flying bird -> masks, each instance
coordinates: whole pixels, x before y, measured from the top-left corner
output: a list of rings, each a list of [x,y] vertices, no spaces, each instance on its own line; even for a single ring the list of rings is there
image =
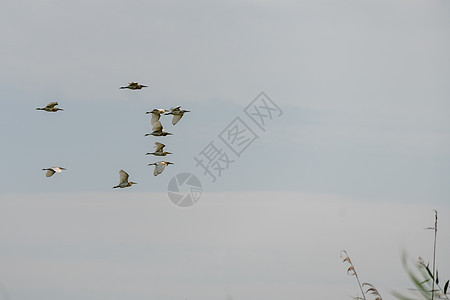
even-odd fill
[[[161,114],[163,114],[167,111],[163,109],[154,109],[151,111],[145,113],[147,114],[151,114],[152,116],[152,117],[151,121],[152,127],[155,122],[159,121]]]
[[[149,87],[145,85],[138,84],[138,82],[130,82],[128,86],[122,87],[119,88],[122,89],[127,89],[136,90],[141,89],[145,87]]]
[[[157,142],[155,142],[155,152],[151,153],[146,153],[146,155],[152,155],[150,154],[157,156],[166,156],[168,154],[172,154],[171,152],[167,152],[163,151],[165,146],[164,144]]]
[[[183,110],[182,111],[181,106],[177,106],[170,109],[170,112],[166,113],[165,114],[165,115],[169,115],[171,114],[173,115],[172,122],[173,125],[177,124],[178,122],[183,116],[185,112],[191,112],[188,110]]]
[[[121,170],[119,171],[120,179],[120,183],[116,186],[112,187],[115,188],[124,188],[132,186],[133,184],[137,184],[137,183],[129,181],[128,182],[129,174],[124,171],[125,170]]]
[[[157,122],[152,123],[152,133],[145,134],[145,136],[153,135],[154,136],[162,136],[171,135],[173,134],[165,131],[164,130],[160,121],[155,121]]]
[[[154,173],[154,176],[156,176],[164,171],[165,167],[169,165],[169,164],[173,164],[173,163],[165,161],[159,161],[155,163],[148,164],[148,166],[153,165],[155,165]]]
[[[43,110],[49,112],[56,112],[60,110],[63,111],[63,109],[55,107],[57,104],[58,106],[58,102],[54,101],[56,102],[51,102],[46,106],[42,108],[36,108],[36,110]]]
[[[52,176],[56,173],[62,174],[62,170],[66,170],[65,168],[61,167],[53,167],[51,168],[42,169],[42,170],[46,170],[47,171],[46,173],[46,177],[50,177]]]

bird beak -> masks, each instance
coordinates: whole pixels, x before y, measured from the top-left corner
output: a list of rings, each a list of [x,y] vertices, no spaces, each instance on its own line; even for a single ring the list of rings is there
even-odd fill
[[[149,114],[153,112],[147,112],[144,114]]]
[[[166,153],[168,154],[172,154],[174,153],[168,152]]]
[[[190,112],[192,111],[186,110],[184,111],[186,112]]]
[[[167,133],[167,135],[174,135],[171,133]]]

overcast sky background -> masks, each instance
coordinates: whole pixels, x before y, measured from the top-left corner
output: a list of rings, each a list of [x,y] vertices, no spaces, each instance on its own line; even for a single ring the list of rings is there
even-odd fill
[[[450,244],[444,237],[449,236],[450,102],[450,3],[446,1],[333,1],[92,1],[11,1],[0,4],[0,126],[2,133],[0,189],[0,298],[13,299],[211,299],[315,299],[356,297],[357,287],[339,258],[339,251],[347,248],[363,279],[376,285],[388,300],[393,289],[405,290],[410,286],[399,260],[403,247],[414,257],[431,258],[432,233],[422,229],[433,225],[433,209],[439,209],[439,270],[441,278],[450,279]],[[239,115],[260,137],[213,183],[195,165],[194,158],[212,140],[224,148],[217,136]],[[198,204],[184,210],[173,205],[166,195],[168,181],[180,172],[191,172],[200,178],[204,192]],[[282,116],[271,121],[263,133],[242,111],[262,90],[283,110]],[[160,118],[166,130],[175,134],[164,138],[144,137],[152,128],[146,111],[179,105],[191,111],[174,127],[167,116]],[[152,150],[155,141],[164,142],[172,155],[165,158],[175,163],[155,178],[147,164],[158,159],[143,155]],[[118,170],[125,169],[138,184],[129,189],[111,190],[118,182]],[[69,170],[47,179],[42,168],[60,165]],[[64,112],[52,113],[34,110],[56,100]],[[133,80],[150,86],[138,91],[118,89]]]

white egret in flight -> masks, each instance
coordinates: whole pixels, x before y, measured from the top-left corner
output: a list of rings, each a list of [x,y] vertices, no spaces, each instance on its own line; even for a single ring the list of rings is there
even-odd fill
[[[124,87],[120,87],[120,89],[128,89],[135,90],[142,89],[144,87],[149,87],[145,85],[138,84],[138,82],[130,82],[129,85]]]
[[[155,152],[151,153],[146,153],[146,155],[164,156],[166,156],[168,154],[173,154],[170,152],[165,152],[164,149],[165,145],[161,143],[157,142],[155,142]]]
[[[151,114],[152,116],[151,122],[152,126],[160,119],[162,113],[163,114],[167,111],[163,109],[154,109],[151,111],[145,113],[147,114]]]
[[[182,111],[181,106],[177,106],[170,109],[170,112],[166,113],[165,114],[165,115],[169,115],[171,114],[173,115],[172,122],[173,125],[177,124],[178,122],[183,116],[185,112],[191,112],[188,110],[183,110]]]
[[[173,134],[165,131],[164,130],[160,121],[157,121],[152,124],[153,125],[152,129],[152,133],[146,134],[144,135],[147,136],[151,135],[156,136],[162,136],[171,135]]]
[[[154,173],[154,176],[156,176],[164,171],[165,167],[169,165],[169,164],[173,164],[173,163],[165,161],[159,161],[155,163],[148,164],[148,166],[153,165],[155,165]]]
[[[54,175],[56,173],[61,174],[62,172],[62,170],[66,170],[65,168],[61,167],[54,167],[50,168],[43,169],[41,170],[45,170],[47,171],[46,173],[46,177],[50,177]]]
[[[137,183],[129,181],[128,182],[129,174],[124,171],[125,170],[121,170],[119,171],[120,179],[120,183],[116,186],[112,187],[115,188],[123,188],[132,186],[133,184],[137,184]]]
[[[49,112],[56,112],[60,110],[63,111],[63,109],[55,107],[57,104],[58,106],[58,102],[54,101],[56,102],[51,102],[46,106],[42,108],[36,108],[36,110],[43,110]]]

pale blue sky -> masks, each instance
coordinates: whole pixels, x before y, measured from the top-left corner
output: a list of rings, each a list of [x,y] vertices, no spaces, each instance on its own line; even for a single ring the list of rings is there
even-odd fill
[[[0,127],[2,131],[1,182],[2,232],[0,279],[13,299],[54,299],[67,298],[118,299],[133,293],[132,299],[224,299],[228,293],[236,299],[274,299],[276,294],[284,290],[283,299],[296,298],[319,299],[306,286],[324,289],[321,274],[310,274],[299,262],[306,256],[323,263],[318,268],[331,268],[326,283],[349,295],[353,286],[337,256],[344,247],[363,264],[366,257],[376,255],[375,249],[357,246],[359,241],[347,239],[333,231],[337,240],[329,240],[327,228],[344,228],[356,236],[366,229],[389,244],[389,263],[397,263],[397,277],[380,284],[385,291],[406,278],[401,272],[399,252],[405,244],[416,254],[426,256],[427,234],[418,242],[387,230],[397,224],[406,236],[417,234],[432,221],[432,209],[439,206],[444,224],[449,217],[450,124],[448,120],[450,89],[450,26],[448,1],[335,1],[330,0],[308,1],[92,1],[27,1],[2,3],[0,11],[0,37],[2,42],[0,60]],[[237,116],[246,120],[243,110],[263,90],[283,111],[283,115],[270,123],[265,133],[253,126],[259,137],[214,184],[196,167],[193,158]],[[183,211],[172,205],[165,194],[169,180],[179,172],[193,172],[203,183],[204,193],[198,205]],[[161,119],[166,129],[175,135],[163,138],[143,137],[151,128],[146,111],[179,105],[191,111],[174,127],[166,116]],[[157,160],[144,154],[152,149],[155,141],[164,142],[174,164],[156,178],[147,164]],[[320,219],[324,228],[318,230],[306,220],[283,216],[290,209],[309,216],[321,206],[328,215]],[[365,204],[393,223],[364,225],[352,217],[367,214]],[[168,253],[181,253],[182,249],[204,254],[195,265],[174,261]],[[136,187],[112,191],[121,168],[129,172]],[[56,100],[65,111],[53,114],[34,110]],[[186,225],[199,235],[185,234],[195,242],[179,241],[174,232]],[[224,240],[210,242],[209,219],[200,213],[218,218],[215,234]],[[370,281],[384,280],[382,269],[368,262]],[[47,179],[41,169],[59,165],[69,170]],[[150,86],[140,91],[118,90],[132,80]],[[321,244],[324,253],[302,253],[303,243]],[[131,280],[122,290],[110,275],[115,271],[124,271],[122,280]],[[267,261],[267,270],[254,270],[260,261],[249,258],[255,249],[261,252],[261,261]],[[79,265],[66,280],[56,284],[60,270]],[[285,265],[291,279],[272,275],[278,264]],[[355,207],[354,214],[341,216],[340,207]],[[280,236],[280,247],[274,248],[278,234],[289,229],[293,235]],[[274,201],[283,207],[270,218],[265,210],[274,210]],[[252,212],[252,203],[260,199],[264,205]],[[450,270],[450,261],[443,258],[441,270]],[[152,232],[150,240],[142,240],[147,227]],[[185,276],[189,271],[197,272],[192,282]],[[101,230],[92,232],[83,227],[101,226]],[[138,227],[140,234],[128,236]],[[97,287],[90,286],[87,282],[99,282]],[[29,272],[29,265],[41,273]],[[156,279],[158,285],[145,286]],[[306,288],[298,290],[299,280]],[[245,273],[242,278],[230,275]],[[210,276],[211,267],[218,272]]]

